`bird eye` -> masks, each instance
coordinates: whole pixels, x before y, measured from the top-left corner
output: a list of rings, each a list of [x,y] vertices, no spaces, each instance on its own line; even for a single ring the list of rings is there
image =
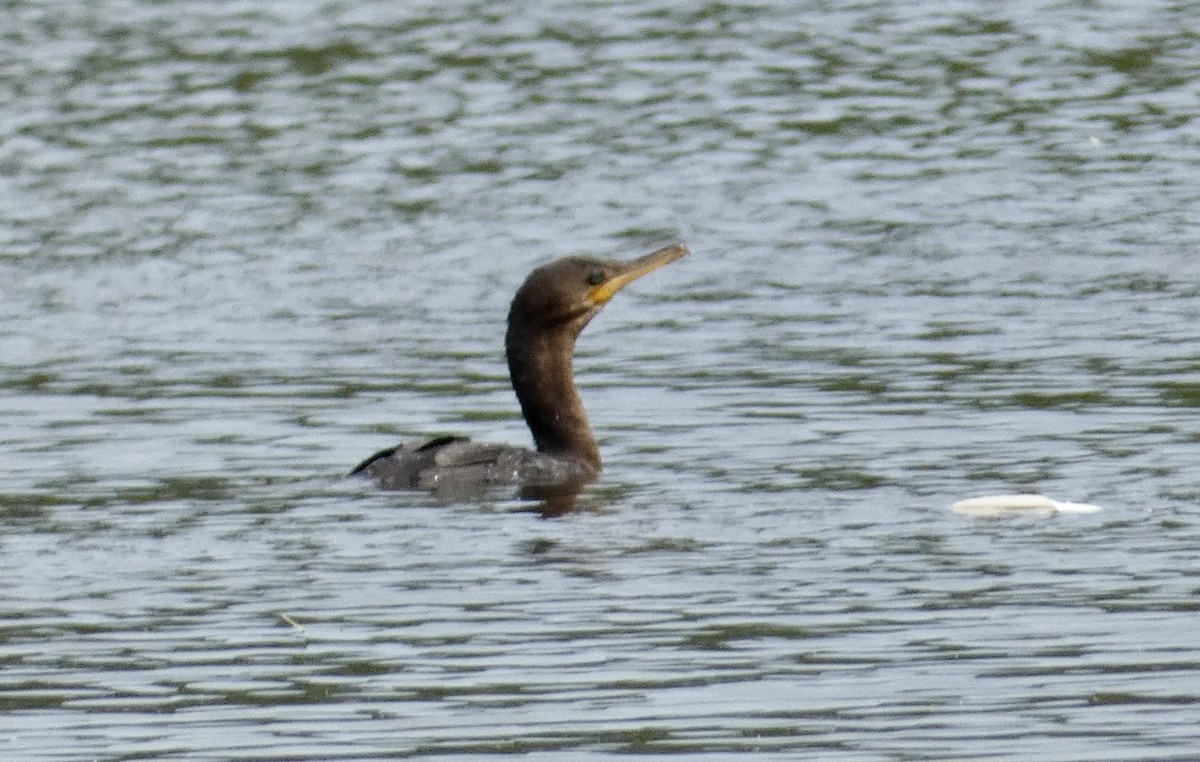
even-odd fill
[[[606,280],[605,272],[599,270],[595,270],[588,274],[586,281],[589,286],[598,286]]]

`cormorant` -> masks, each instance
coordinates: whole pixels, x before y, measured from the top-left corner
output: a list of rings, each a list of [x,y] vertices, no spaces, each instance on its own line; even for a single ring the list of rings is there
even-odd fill
[[[602,467],[599,449],[574,382],[572,366],[575,341],[585,326],[620,289],[636,279],[689,253],[682,244],[674,244],[629,262],[569,257],[533,270],[514,297],[507,320],[506,353],[512,385],[536,447],[536,451],[511,445],[474,442],[463,437],[449,436],[405,444],[380,451],[356,467],[351,474],[367,475],[385,489],[429,489],[453,495],[476,492],[489,485],[514,484],[538,494],[538,490],[578,489],[595,478]]]

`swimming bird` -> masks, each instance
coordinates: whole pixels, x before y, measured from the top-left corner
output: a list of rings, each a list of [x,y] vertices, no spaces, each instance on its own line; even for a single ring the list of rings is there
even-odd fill
[[[454,494],[471,493],[490,485],[514,484],[526,488],[578,488],[595,479],[602,467],[599,448],[574,381],[573,356],[577,336],[615,294],[631,282],[689,253],[684,245],[675,244],[628,262],[569,256],[533,270],[516,293],[508,315],[505,347],[511,382],[536,449],[474,441],[453,435],[404,444],[377,452],[355,468],[351,475],[367,475],[385,489],[427,489]]]

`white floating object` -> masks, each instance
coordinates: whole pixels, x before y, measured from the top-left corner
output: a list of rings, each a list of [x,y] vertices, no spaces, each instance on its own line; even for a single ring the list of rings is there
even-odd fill
[[[1029,512],[1045,514],[1062,513],[1093,513],[1102,510],[1099,506],[1083,503],[1059,502],[1043,495],[1029,494],[1011,494],[977,497],[958,501],[951,506],[951,510],[959,514],[980,517],[988,517],[1016,513]]]

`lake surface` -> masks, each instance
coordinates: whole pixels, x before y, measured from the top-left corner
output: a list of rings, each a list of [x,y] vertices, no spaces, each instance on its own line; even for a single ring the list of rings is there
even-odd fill
[[[1200,37],[1196,2],[574,2],[412,3],[48,1],[5,4],[0,44],[0,636],[0,757],[15,760],[358,760],[446,756],[570,760],[652,752],[716,761],[740,752],[775,760],[1195,760],[1200,740]],[[502,363],[502,323],[510,297],[529,269],[570,252],[629,258],[679,239],[694,253],[620,294],[581,338],[576,368],[607,465],[576,513],[550,521],[505,493],[453,504],[340,478],[363,456],[400,440],[444,433],[527,443]],[[1030,491],[1103,506],[1097,514],[971,519],[948,510],[960,497]]]

